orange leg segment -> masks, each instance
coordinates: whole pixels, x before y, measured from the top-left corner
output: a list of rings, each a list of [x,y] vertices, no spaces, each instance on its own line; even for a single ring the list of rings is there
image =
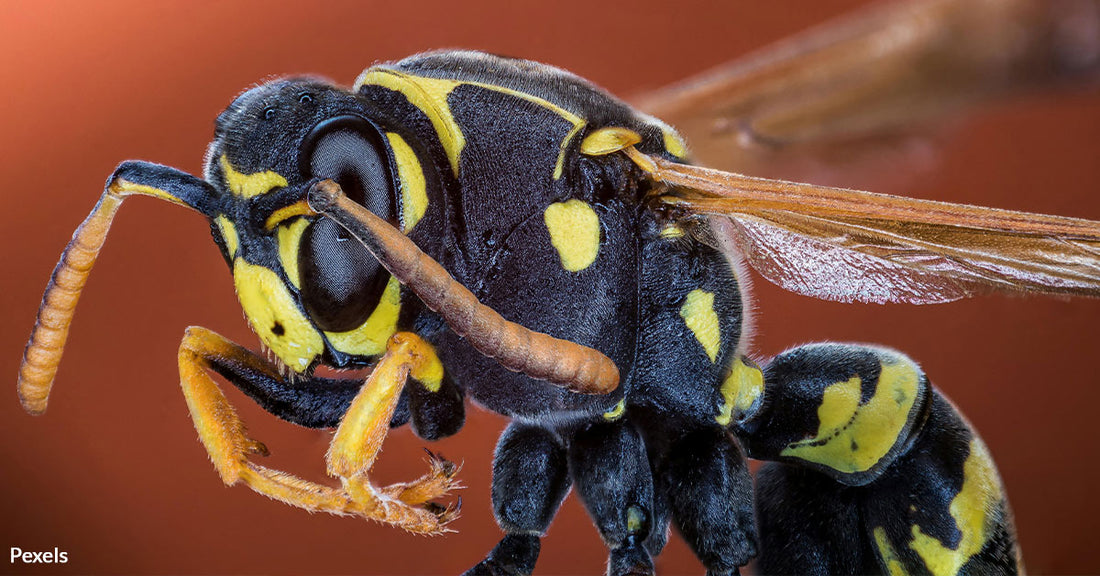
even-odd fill
[[[358,516],[394,525],[415,533],[434,534],[445,532],[447,523],[457,517],[457,507],[444,508],[430,502],[459,487],[455,479],[456,466],[434,457],[429,472],[417,480],[379,488],[370,483],[368,473],[381,448],[402,389],[409,375],[416,377],[435,356],[431,346],[412,333],[396,333],[388,343],[386,352],[356,396],[337,429],[327,455],[329,473],[340,480],[340,487],[331,487],[307,481],[287,473],[263,467],[248,460],[251,455],[268,453],[264,445],[248,437],[246,427],[208,373],[214,361],[228,358],[275,376],[278,372],[267,362],[206,328],[192,327],[187,330],[179,351],[181,385],[197,431],[220,476],[226,484],[244,483],[255,491],[277,500],[306,510]]]

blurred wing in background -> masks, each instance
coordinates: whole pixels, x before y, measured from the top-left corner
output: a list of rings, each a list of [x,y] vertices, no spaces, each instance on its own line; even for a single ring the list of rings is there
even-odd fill
[[[759,176],[834,184],[856,172],[860,182],[877,182],[928,165],[932,121],[995,97],[1020,94],[1040,88],[1095,81],[1100,74],[1100,0],[923,0],[914,2],[884,4],[839,21],[826,24],[727,65],[636,100],[637,107],[673,125],[690,144],[693,162],[719,169]]]

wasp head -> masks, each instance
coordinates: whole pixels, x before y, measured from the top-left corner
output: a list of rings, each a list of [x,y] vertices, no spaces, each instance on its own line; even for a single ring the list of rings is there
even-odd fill
[[[214,236],[233,272],[236,290],[248,320],[267,348],[288,367],[303,374],[322,361],[339,367],[355,361],[363,350],[338,350],[330,340],[362,327],[377,309],[389,283],[389,276],[372,255],[337,224],[308,210],[305,199],[310,186],[321,179],[333,179],[353,199],[384,219],[396,219],[396,177],[392,152],[382,131],[366,115],[361,103],[353,94],[313,79],[288,79],[265,84],[244,92],[217,118],[215,136],[206,156],[205,179],[223,196],[222,210],[211,218]]]

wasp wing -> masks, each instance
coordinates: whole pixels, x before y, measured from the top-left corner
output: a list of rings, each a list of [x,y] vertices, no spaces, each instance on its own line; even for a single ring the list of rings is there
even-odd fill
[[[711,216],[711,227],[720,239],[728,239],[764,277],[790,291],[829,300],[868,302],[939,303],[988,292],[1022,292],[1100,296],[1100,222],[908,198],[744,176],[635,154],[631,154],[658,184],[656,200],[676,218]]]
[[[876,163],[883,162],[894,166],[929,158],[928,121],[989,98],[1054,84],[1095,80],[1100,73],[1100,0],[924,0],[912,2],[883,4],[811,30],[769,48],[669,88],[635,100],[636,107],[671,124],[687,139],[695,162],[720,169],[763,176],[830,181],[839,169],[877,178]]]

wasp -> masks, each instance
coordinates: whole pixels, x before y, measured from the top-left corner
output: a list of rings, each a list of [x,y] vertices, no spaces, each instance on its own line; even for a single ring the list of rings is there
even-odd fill
[[[204,328],[189,328],[178,351],[181,384],[196,428],[222,479],[305,509],[356,515],[426,534],[446,531],[458,508],[435,503],[456,488],[455,465],[434,458],[426,475],[409,482],[376,487],[370,472],[389,427],[406,423],[429,441],[458,432],[468,399],[514,419],[497,446],[492,492],[496,517],[507,535],[471,573],[531,573],[540,541],[568,489],[577,490],[610,550],[609,573],[648,573],[673,524],[712,574],[733,573],[755,556],[765,572],[1012,572],[1019,562],[1008,503],[988,452],[976,434],[911,358],[887,348],[845,344],[801,345],[757,366],[744,343],[744,261],[784,288],[818,297],[850,301],[931,303],[992,291],[1096,295],[1096,222],[928,202],[749,177],[692,166],[680,131],[635,110],[579,78],[549,66],[472,52],[437,52],[369,68],[348,91],[307,77],[278,80],[247,91],[219,117],[202,179],[165,166],[133,161],[121,164],[55,270],[24,358],[19,387],[25,409],[43,412],[77,298],[122,199],[135,195],[156,197],[203,214],[230,269],[242,308],[269,355],[256,354]],[[217,373],[280,418],[305,426],[336,429],[325,463],[340,485],[317,484],[255,463],[268,449],[253,438],[210,376]],[[707,130],[700,144],[735,136],[778,146],[821,137],[795,115],[745,120],[746,110],[690,89],[649,104],[675,118],[674,101],[725,120],[722,130]],[[316,376],[317,367],[371,369],[367,380]],[[861,90],[841,85],[815,105],[848,105]],[[910,92],[900,101],[873,102],[887,118],[926,95]],[[978,97],[966,83],[953,81],[951,93],[929,92],[937,100]],[[877,14],[856,31],[873,42],[885,27]],[[770,461],[752,485],[745,457]]]

